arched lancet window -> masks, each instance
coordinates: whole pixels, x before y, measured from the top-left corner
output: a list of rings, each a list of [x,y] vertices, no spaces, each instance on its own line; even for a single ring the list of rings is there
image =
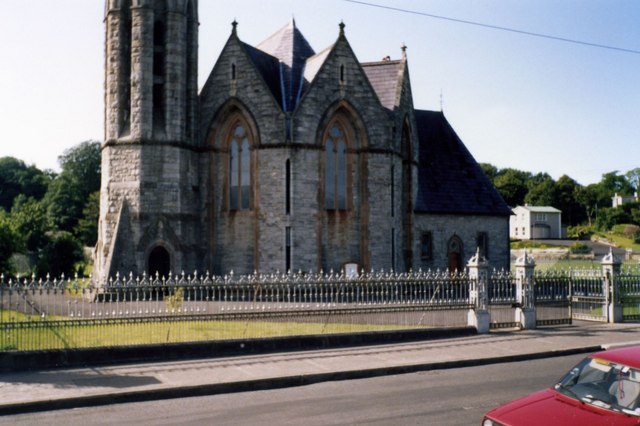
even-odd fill
[[[247,127],[243,122],[237,121],[232,127],[232,132],[230,133],[229,150],[229,210],[246,210],[250,209],[251,184],[250,175],[250,138]]]
[[[345,133],[341,125],[336,122],[329,127],[329,131],[325,139],[325,206],[327,210],[347,210],[347,184],[346,137]]]

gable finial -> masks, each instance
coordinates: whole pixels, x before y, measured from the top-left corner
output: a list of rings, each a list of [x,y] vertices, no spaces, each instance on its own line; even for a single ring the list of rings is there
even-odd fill
[[[340,32],[340,36],[344,36],[344,31],[345,25],[343,21],[341,19],[340,25],[339,23]]]
[[[232,34],[235,35],[237,34],[237,27],[238,23],[235,17],[232,23]]]
[[[442,113],[443,111],[443,92],[441,88],[440,93],[440,107]]]
[[[406,59],[406,53],[407,47],[405,43],[403,43],[401,47],[403,59]]]

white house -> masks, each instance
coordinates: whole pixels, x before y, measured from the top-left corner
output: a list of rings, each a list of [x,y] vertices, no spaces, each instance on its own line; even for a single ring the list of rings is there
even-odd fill
[[[612,196],[612,207],[615,208],[623,205],[624,204],[630,203],[634,203],[638,202],[638,196],[637,192],[633,194],[635,195],[629,196],[620,195],[616,193],[615,194],[613,198]]]
[[[561,211],[553,207],[547,206],[518,206],[513,209],[513,214],[510,218],[510,238],[523,240],[538,239],[558,239],[562,238]]]

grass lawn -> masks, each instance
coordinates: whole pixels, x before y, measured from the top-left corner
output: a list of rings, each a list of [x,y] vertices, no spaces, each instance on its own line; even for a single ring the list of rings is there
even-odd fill
[[[211,320],[211,319],[181,321],[142,319],[107,321],[83,321],[55,318],[42,321],[37,317],[3,311],[0,326],[0,351],[17,350],[18,351],[122,346],[223,340],[264,338],[292,336],[354,333],[419,328],[414,326],[387,324],[378,325],[374,324],[319,322],[304,322]]]

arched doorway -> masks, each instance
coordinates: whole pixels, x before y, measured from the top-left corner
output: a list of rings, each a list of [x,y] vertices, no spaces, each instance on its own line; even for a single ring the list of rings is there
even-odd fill
[[[463,271],[463,266],[462,262],[463,256],[463,248],[461,239],[457,236],[454,235],[449,241],[447,246],[448,250],[448,269],[451,273],[456,271],[460,272]]]
[[[155,276],[157,272],[159,277],[167,277],[171,269],[171,260],[169,252],[165,248],[161,246],[157,246],[150,252],[148,262],[148,271],[147,271],[150,276]]]

